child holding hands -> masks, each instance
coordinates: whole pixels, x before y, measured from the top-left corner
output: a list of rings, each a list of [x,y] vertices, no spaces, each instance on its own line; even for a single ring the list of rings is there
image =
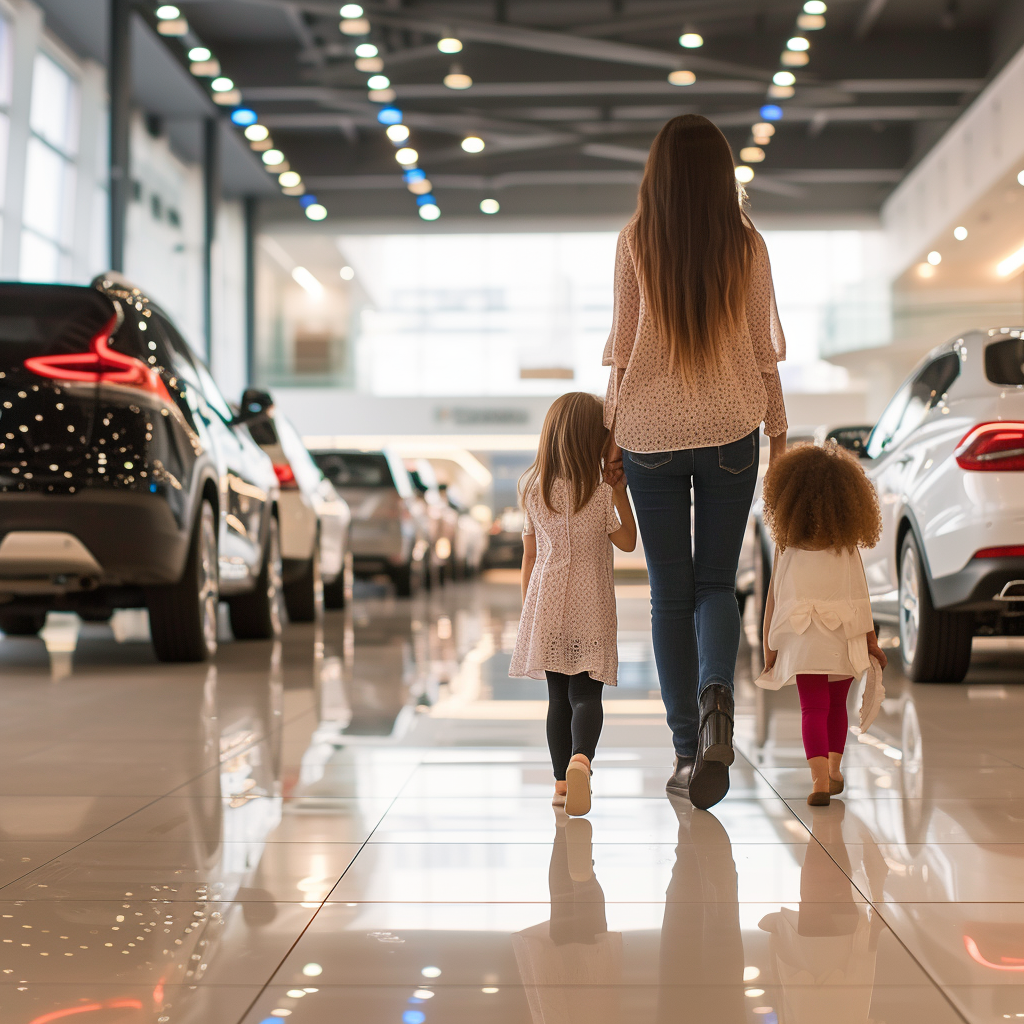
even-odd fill
[[[617,624],[614,589],[612,544],[627,552],[635,549],[637,530],[622,476],[614,488],[602,481],[602,458],[608,439],[601,401],[594,395],[579,392],[563,395],[552,404],[543,424],[537,458],[521,482],[521,500],[525,515],[522,578],[523,610],[509,674],[547,680],[549,697],[546,731],[555,779],[554,806],[563,806],[568,815],[586,815],[591,806],[590,768],[603,723],[602,688],[617,683]]]
[[[887,664],[874,630],[866,579],[858,547],[872,547],[879,539],[881,523],[876,493],[853,455],[833,443],[824,446],[796,445],[775,461],[764,478],[764,520],[776,544],[776,554],[766,606],[763,635],[765,670],[755,683],[773,690],[795,682],[800,697],[803,743],[813,782],[808,804],[825,805],[844,788],[841,764],[848,729],[847,696],[854,678],[868,675],[861,725],[866,728],[881,702],[881,670]]]

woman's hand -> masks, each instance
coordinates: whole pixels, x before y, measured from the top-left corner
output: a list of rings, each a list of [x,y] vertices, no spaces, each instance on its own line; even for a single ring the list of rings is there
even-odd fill
[[[784,431],[777,435],[769,437],[769,467],[782,455],[787,451],[787,433]]]
[[[763,649],[764,655],[764,667],[766,671],[772,669],[777,659],[777,652],[769,649],[766,642]]]
[[[603,477],[605,482],[614,488],[625,485],[622,450],[612,437],[610,437],[605,452]]]

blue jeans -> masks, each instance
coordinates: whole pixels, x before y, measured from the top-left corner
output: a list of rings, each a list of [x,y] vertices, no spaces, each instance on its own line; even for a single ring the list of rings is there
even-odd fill
[[[623,453],[623,462],[646,554],[651,587],[653,644],[660,685],[677,755],[695,757],[699,724],[698,695],[707,686],[716,682],[732,689],[741,625],[735,593],[735,575],[757,477],[759,453],[758,430],[727,445],[658,453]],[[691,485],[694,497],[693,536],[691,540]]]

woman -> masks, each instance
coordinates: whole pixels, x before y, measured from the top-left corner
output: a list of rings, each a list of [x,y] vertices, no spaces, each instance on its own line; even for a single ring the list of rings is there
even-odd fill
[[[666,790],[688,796],[695,807],[708,808],[726,796],[732,760],[733,678],[741,625],[734,589],[737,563],[757,477],[759,424],[764,423],[772,461],[785,450],[787,422],[777,364],[785,353],[765,243],[741,209],[730,146],[715,124],[698,114],[672,118],[656,137],[649,155],[634,218],[620,234],[617,248],[613,323],[603,362],[612,367],[605,404],[605,423],[612,431],[605,476],[613,486],[624,471],[633,497],[651,579],[654,654],[677,759]],[[694,494],[692,542],[690,493]]]

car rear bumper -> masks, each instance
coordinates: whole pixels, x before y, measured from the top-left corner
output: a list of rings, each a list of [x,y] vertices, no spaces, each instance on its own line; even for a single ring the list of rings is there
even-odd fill
[[[997,599],[1008,584],[1018,581],[1024,581],[1024,558],[1020,557],[971,559],[963,569],[955,573],[931,580],[932,599],[935,607],[945,610],[980,611],[1010,610],[1010,602]],[[1024,603],[1024,585],[1009,591]]]
[[[143,586],[173,583],[181,577],[190,539],[188,528],[179,526],[169,505],[162,497],[136,493],[89,490],[73,495],[0,494],[0,594],[56,593],[108,586]]]

